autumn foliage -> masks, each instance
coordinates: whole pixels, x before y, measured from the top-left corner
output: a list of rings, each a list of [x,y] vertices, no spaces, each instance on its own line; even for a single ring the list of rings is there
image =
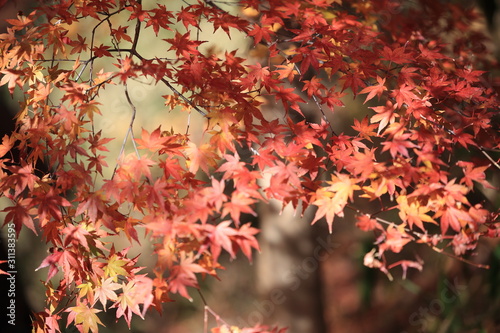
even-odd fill
[[[477,10],[434,1],[350,0],[241,0],[237,16],[216,1],[194,1],[172,9],[169,0],[163,3],[135,0],[42,1],[37,9],[9,20],[8,32],[0,35],[0,82],[21,101],[14,134],[4,136],[0,148],[0,194],[9,200],[4,224],[14,223],[17,234],[25,227],[40,235],[52,249],[37,269],[46,271],[46,310],[34,316],[34,332],[59,332],[63,325],[75,324],[82,332],[98,332],[100,311],[112,309],[128,323],[153,308],[161,312],[162,304],[177,293],[188,299],[201,278],[217,274],[221,252],[252,259],[253,250],[258,250],[257,229],[250,225],[248,215],[257,215],[255,205],[274,198],[303,212],[307,207],[317,208],[312,224],[324,220],[335,233],[335,219],[351,209],[360,229],[374,234],[373,250],[365,255],[365,264],[389,275],[394,267],[422,269],[422,262],[412,254],[400,256],[407,243],[418,243],[463,259],[483,237],[500,237],[499,212],[472,198],[480,189],[493,187],[488,180],[498,169],[499,133],[497,84],[485,70],[491,62],[483,45],[485,37],[471,26],[480,19]],[[204,120],[204,142],[192,142],[190,130],[177,131],[156,125],[140,129],[134,128],[134,116],[145,111],[131,101],[127,83],[141,77],[165,88],[164,109]],[[95,125],[95,120],[108,106],[97,101],[110,85],[120,86],[130,107],[130,125],[124,144],[117,163],[110,166],[106,157],[110,140]],[[235,51],[199,51],[204,41],[197,37],[202,26],[233,36],[239,32],[249,37],[255,55],[248,57]],[[144,231],[154,246],[156,265],[151,268],[138,267],[137,258],[114,246],[112,237],[127,237],[131,247],[145,241],[138,236]],[[352,115],[348,123],[340,125],[336,114],[352,97],[366,104],[358,110],[347,110]],[[157,46],[146,54],[140,46],[144,33],[157,35]],[[231,332],[279,332],[276,328],[254,327]],[[213,332],[230,332],[223,322]],[[280,113],[266,111],[270,106],[280,109]]]

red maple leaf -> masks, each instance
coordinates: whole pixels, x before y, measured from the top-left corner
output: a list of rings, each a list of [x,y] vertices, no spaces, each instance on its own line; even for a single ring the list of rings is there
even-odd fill
[[[157,129],[150,133],[144,129],[142,129],[142,133],[141,138],[135,139],[137,143],[139,143],[138,149],[148,149],[154,152],[164,148],[165,143],[169,141],[169,138],[162,136],[161,125]]]
[[[412,91],[413,89],[414,88],[406,84],[402,84],[404,85],[399,86],[399,88],[393,90],[391,94],[396,100],[396,104],[401,106],[405,104],[410,105],[411,105],[413,100],[419,98]]]
[[[104,45],[101,44],[100,46],[96,46],[91,50],[93,51],[95,56],[98,57],[112,57],[112,54],[107,50],[111,47]]]
[[[463,168],[464,176],[459,183],[464,183],[471,188],[473,187],[473,181],[478,182],[486,188],[495,189],[495,187],[489,183],[486,179],[485,171],[491,166],[489,165],[476,167],[472,162],[458,161],[457,165]]]
[[[37,235],[33,220],[29,212],[32,200],[29,198],[25,198],[16,202],[15,206],[10,206],[3,209],[2,211],[7,213],[4,219],[4,225],[10,222],[14,223],[14,228],[16,232],[16,236],[18,237],[23,225],[24,225],[30,229]]]
[[[222,212],[222,216],[225,216],[229,214],[237,226],[240,224],[240,219],[241,213],[245,213],[250,214],[254,216],[258,216],[257,215],[251,206],[257,201],[248,195],[248,194],[240,191],[236,191],[232,193],[231,200],[228,202],[224,203]]]
[[[377,80],[378,84],[367,87],[360,91],[361,94],[368,93],[368,94],[364,102],[364,104],[370,100],[376,95],[380,98],[384,91],[387,91],[387,87],[385,85],[386,78],[382,78],[378,76],[377,75]]]
[[[179,263],[173,266],[171,270],[171,274],[169,280],[169,284],[170,290],[174,293],[178,293],[182,296],[188,299],[191,299],[187,291],[187,287],[197,287],[197,279],[195,273],[208,273],[206,269],[194,262],[194,258],[191,256],[186,256],[183,252],[179,259]]]
[[[312,80],[305,80],[303,81],[305,84],[302,90],[307,92],[308,97],[312,97],[312,96],[320,93],[322,89],[326,89],[324,85],[321,83],[321,79],[315,76],[310,79]]]
[[[378,131],[378,135],[388,124],[393,124],[396,119],[399,115],[395,111],[398,105],[398,103],[394,104],[390,101],[387,101],[385,106],[369,107],[374,110],[377,114],[371,117],[370,123],[379,123]]]
[[[411,236],[405,232],[402,226],[398,226],[390,225],[387,229],[385,235],[385,240],[380,246],[381,251],[389,250],[395,253],[401,252],[402,248],[412,240]]]

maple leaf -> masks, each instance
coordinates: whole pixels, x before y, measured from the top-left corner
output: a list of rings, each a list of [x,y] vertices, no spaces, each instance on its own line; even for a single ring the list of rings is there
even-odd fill
[[[85,212],[90,219],[90,221],[97,221],[98,214],[105,211],[105,201],[103,201],[103,194],[99,193],[90,193],[89,197],[84,199],[81,197],[80,202],[74,215],[79,215]]]
[[[367,87],[360,91],[361,94],[368,93],[368,94],[363,104],[364,104],[376,96],[380,97],[383,93],[385,91],[387,91],[387,87],[385,85],[386,78],[382,78],[378,76],[376,77],[378,84]]]
[[[130,325],[132,314],[134,313],[144,319],[144,314],[152,303],[154,296],[152,295],[153,281],[144,275],[137,275],[125,284],[122,282],[122,293],[118,296],[116,301],[112,307],[117,307],[116,318],[124,317],[130,329]],[[143,311],[141,312],[139,305],[143,304]]]
[[[128,260],[121,258],[116,254],[113,254],[107,261],[107,263],[104,269],[105,277],[109,277],[116,281],[119,275],[123,276],[127,276],[129,275],[126,269],[125,269],[129,262]]]
[[[370,217],[371,216],[364,214],[366,215],[361,215],[357,216],[357,219],[356,226],[360,229],[364,231],[371,231],[376,229],[383,230],[383,228],[381,224],[376,221],[377,220]]]
[[[171,30],[170,26],[168,25],[173,23],[169,20],[174,17],[171,11],[167,10],[165,5],[159,4],[157,3],[158,8],[154,8],[150,10],[148,14],[149,18],[146,22],[146,27],[152,26],[157,37],[161,27],[166,30]]]
[[[246,223],[241,226],[238,230],[237,235],[235,238],[235,242],[239,247],[243,253],[248,259],[252,263],[252,248],[256,249],[257,251],[261,251],[257,240],[254,236],[260,231],[256,228],[252,228],[250,223]]]
[[[258,216],[255,212],[251,207],[256,201],[256,200],[249,196],[246,192],[236,191],[231,194],[231,201],[224,203],[222,212],[222,216],[229,214],[237,226],[240,224],[240,219],[241,213],[245,213],[250,214],[254,216]]]
[[[396,104],[400,106],[407,105],[411,105],[414,99],[418,99],[418,96],[416,95],[412,92],[413,89],[414,88],[406,84],[403,84],[397,89],[392,90],[391,96],[393,96],[396,100]]]
[[[342,90],[342,93],[345,89],[350,88],[354,96],[355,97],[358,93],[359,88],[362,87],[366,86],[366,85],[363,80],[364,78],[360,73],[356,72],[349,72],[345,74],[345,75],[341,77],[341,81],[344,81],[341,92]]]
[[[341,98],[346,95],[346,93],[338,92],[335,91],[335,88],[330,88],[327,93],[326,96],[320,96],[321,102],[323,104],[325,104],[333,111],[336,105],[337,106],[343,107],[344,103],[342,102]]]
[[[88,44],[84,43],[86,42],[86,38],[81,36],[80,34],[77,34],[77,39],[79,40],[74,40],[70,42],[70,44],[73,48],[70,53],[71,55],[74,54],[80,54],[84,52],[88,49]]]
[[[407,53],[405,53],[405,47],[400,47],[393,49],[389,48],[388,46],[384,46],[382,52],[381,50],[382,60],[386,60],[391,62],[392,63],[399,64],[408,63],[409,61],[407,60],[411,59],[411,56]]]
[[[45,225],[45,223],[49,220],[49,216],[56,220],[62,220],[63,214],[62,216],[61,207],[68,207],[72,205],[64,198],[56,193],[52,186],[47,193],[42,194],[38,194],[38,197],[33,200],[38,204],[38,216],[41,226]]]
[[[194,258],[185,254],[186,253],[181,253],[181,257],[179,259],[179,263],[173,266],[171,270],[171,275],[169,279],[170,283],[170,288],[173,293],[178,293],[187,299],[191,299],[187,291],[186,287],[193,287],[197,286],[197,281],[195,273],[207,273],[206,269],[198,264],[194,263]]]
[[[314,95],[319,94],[321,89],[326,89],[324,85],[321,83],[321,79],[315,76],[310,79],[312,80],[305,80],[303,81],[305,84],[302,90],[302,91],[306,91],[308,96],[310,98]]]
[[[296,70],[295,64],[290,62],[285,65],[277,65],[275,70],[272,72],[278,73],[278,77],[281,81],[282,80],[286,78],[290,82],[292,82],[294,78],[298,73]]]
[[[210,232],[210,245],[213,258],[214,261],[217,261],[222,249],[226,250],[230,254],[231,258],[235,258],[236,254],[233,248],[233,243],[232,239],[237,235],[237,231],[234,228],[230,227],[231,221],[224,221],[219,223],[215,226],[210,225],[206,225],[207,230]]]
[[[335,196],[342,200],[347,202],[348,199],[353,200],[353,194],[355,190],[359,190],[361,188],[356,184],[357,180],[355,178],[351,178],[349,175],[343,174],[337,174],[331,176],[331,181],[326,182],[331,185],[326,188],[330,191],[335,192]]]
[[[183,21],[182,22],[185,27],[187,31],[191,25],[199,29],[199,26],[198,15],[195,13],[189,11],[193,8],[191,7],[187,7],[178,12],[177,17],[177,22]]]
[[[333,222],[335,215],[342,216],[345,203],[334,197],[330,195],[328,191],[322,190],[316,191],[316,200],[311,203],[318,207],[314,218],[311,224],[313,224],[317,221],[323,217],[325,217],[327,222],[330,234],[332,231]]]
[[[86,297],[86,298],[92,305],[93,306],[95,302],[94,299],[94,286],[92,282],[93,281],[87,281],[75,287],[79,289],[79,291],[78,295],[80,299]]]
[[[464,176],[459,183],[465,183],[469,188],[473,188],[473,181],[478,182],[486,188],[495,189],[495,187],[489,183],[486,179],[485,171],[491,166],[489,165],[477,167],[471,162],[460,161],[456,164],[463,168]]]
[[[123,39],[127,41],[132,43],[132,39],[127,33],[127,29],[129,28],[125,26],[125,27],[120,26],[116,29],[112,28],[111,33],[117,40],[117,41],[121,41],[121,39]],[[72,53],[74,51],[73,49]],[[82,52],[77,52],[80,53]]]
[[[222,204],[227,201],[227,197],[224,193],[225,185],[225,180],[218,181],[212,177],[212,186],[205,188],[203,195],[209,204],[213,205],[218,212],[222,208]]]
[[[239,154],[235,151],[234,155],[228,154],[223,155],[223,157],[227,160],[215,171],[218,172],[224,172],[224,174],[223,179],[227,179],[232,178],[239,173],[245,168],[245,163],[241,161],[240,160]]]
[[[188,158],[187,163],[190,172],[194,174],[201,168],[205,173],[209,174],[209,168],[211,167],[216,168],[217,164],[216,160],[219,156],[213,152],[212,147],[208,144],[203,144],[198,149],[197,145],[192,142],[188,142],[185,152]]]
[[[416,86],[414,79],[418,78],[419,76],[417,72],[419,68],[413,67],[404,66],[399,72],[398,75],[398,82],[400,82],[408,85],[409,86]]]
[[[358,190],[359,186],[355,183],[356,181],[352,179],[347,175],[343,174],[339,174],[335,175],[332,175],[332,180],[327,182],[330,186],[318,189],[315,196],[316,200],[311,203],[319,207],[311,224],[313,224],[321,218],[325,217],[329,228],[329,232],[332,233],[332,226],[335,215],[343,218],[343,211],[349,199],[352,200],[354,190]]]
[[[300,177],[303,172],[297,167],[295,163],[291,162],[287,164],[280,161],[276,161],[276,166],[267,169],[266,171],[272,174],[275,178],[278,183],[282,183],[286,182],[289,183],[298,189],[301,188],[301,182]]]
[[[86,115],[93,122],[94,114],[98,114],[101,115],[98,105],[101,104],[96,101],[92,100],[87,103],[84,103],[78,107],[80,111],[78,116],[82,117],[82,115]],[[104,139],[107,140],[113,140],[111,139]],[[100,133],[102,131],[99,131],[99,135]]]
[[[67,281],[72,281],[72,275],[73,277],[72,269],[77,270],[80,266],[73,252],[61,249],[56,249],[53,253],[49,254],[35,270],[36,271],[49,266],[49,270],[47,280],[50,280],[59,270],[58,265],[62,266]]]
[[[177,55],[181,55],[189,59],[192,55],[199,55],[198,46],[202,44],[202,41],[193,41],[190,37],[191,33],[189,32],[183,35],[176,31],[175,37],[171,39],[163,39],[167,42],[171,44],[170,50],[175,50]]]
[[[108,51],[110,48],[109,46],[103,45],[101,44],[100,46],[96,46],[92,48],[92,51],[96,57],[100,58],[101,57],[112,57],[112,54]]]
[[[4,85],[8,82],[8,88],[11,95],[15,92],[14,91],[16,85],[22,88],[24,84],[24,80],[20,78],[24,73],[23,71],[19,70],[15,70],[7,69],[9,70],[4,70],[0,71],[3,75],[2,79],[0,81],[0,86]]]
[[[401,219],[409,224],[410,228],[413,228],[413,225],[415,225],[421,229],[422,231],[426,230],[423,224],[425,222],[436,224],[438,224],[427,214],[431,209],[425,205],[421,205],[418,200],[412,198],[408,199],[407,196],[401,195],[396,199],[399,205],[399,215]]]
[[[230,39],[231,37],[229,28],[233,28],[242,31],[247,31],[248,21],[241,19],[237,16],[231,15],[223,11],[217,15],[213,15],[207,20],[212,23],[214,28],[214,33],[220,28],[227,34]]]
[[[161,162],[160,161],[159,167],[163,169],[164,173],[166,179],[172,177],[175,179],[180,181],[183,177],[182,176],[183,172],[185,171],[180,164],[180,162],[177,158],[167,157],[166,159]]]
[[[254,38],[254,45],[255,45],[259,44],[263,39],[265,42],[271,42],[271,36],[275,34],[274,33],[270,28],[269,26],[261,26],[258,24],[253,24],[253,29],[248,32],[248,35]]]
[[[120,172],[136,180],[140,180],[145,175],[148,179],[151,179],[151,167],[157,164],[156,162],[144,156],[139,156],[139,157],[135,154],[131,153],[126,156],[121,164]]]
[[[30,214],[29,210],[31,199],[27,198],[18,201],[14,206],[10,206],[3,209],[2,212],[7,212],[7,213],[4,219],[4,225],[10,222],[14,223],[14,228],[16,232],[16,237],[18,237],[23,225],[24,225],[30,229],[36,234],[37,234],[34,224],[33,219]]]
[[[376,124],[369,125],[368,117],[367,116],[363,118],[361,122],[357,119],[354,119],[354,125],[351,127],[358,132],[360,136],[372,142],[372,136],[376,136],[376,134],[373,130],[377,127]]]
[[[447,57],[436,50],[432,49],[429,48],[430,44],[426,46],[422,45],[424,44],[419,44],[419,49],[421,53],[419,56],[425,59],[432,61],[443,59],[447,58]]]
[[[10,151],[14,145],[15,141],[16,141],[15,138],[6,134],[2,139],[2,143],[0,146],[0,158],[2,157]]]
[[[421,262],[385,256],[384,251],[401,252],[408,242],[424,242],[439,250],[450,246],[458,257],[475,248],[483,236],[500,237],[497,214],[480,205],[471,205],[466,198],[478,183],[491,189],[487,179],[491,170],[472,155],[478,148],[494,165],[494,150],[500,147],[494,118],[499,107],[494,84],[477,66],[486,68],[490,61],[478,46],[483,40],[479,31],[463,39],[467,26],[475,24],[476,14],[457,5],[414,6],[407,12],[399,1],[353,1],[331,0],[273,1],[241,0],[244,18],[229,14],[221,1],[188,1],[184,7],[150,3],[145,10],[139,1],[80,1],[61,1],[8,21],[11,25],[0,37],[0,84],[13,93],[18,86],[22,103],[13,134],[3,138],[0,148],[0,195],[12,202],[4,206],[5,222],[19,233],[23,226],[39,232],[54,247],[37,269],[48,268],[48,279],[64,275],[56,288],[47,282],[47,309],[34,315],[34,331],[58,333],[60,314],[70,306],[62,300],[74,294],[68,318],[81,331],[96,331],[100,323],[94,309],[111,305],[130,327],[133,315],[143,317],[153,301],[158,310],[173,292],[189,298],[188,287],[197,287],[197,275],[215,274],[223,251],[235,258],[239,250],[251,261],[253,250],[258,250],[257,229],[242,223],[244,213],[256,215],[253,205],[274,197],[287,204],[318,207],[313,222],[325,218],[331,233],[334,217],[343,215],[346,206],[357,211],[356,227],[376,235],[375,248],[365,256],[365,264],[390,276],[389,269],[400,266],[405,278],[408,268],[422,269]],[[122,156],[111,179],[104,179],[106,160],[102,154],[112,147],[99,131],[101,111],[116,108],[104,91],[111,83],[125,85],[131,79],[145,87],[163,83],[171,92],[163,96],[171,112],[204,108],[203,119],[188,118],[186,134],[146,129],[134,143],[147,153]],[[137,259],[104,247],[102,240],[112,243],[121,235],[138,242],[141,225],[155,241],[156,265],[152,270],[155,280],[138,274]],[[342,106],[347,90],[366,95],[363,104],[379,102],[365,118],[354,119],[352,136],[337,116],[357,117],[356,113],[324,114],[323,106],[333,111]],[[252,38],[255,47],[247,53],[245,49],[228,51],[223,43],[213,43],[207,48],[200,47],[213,28]],[[377,200],[380,211],[397,210],[402,223],[396,227],[369,213],[371,208],[358,201],[358,197]],[[220,324],[213,332],[274,333],[285,331],[258,325],[247,329]],[[193,144],[193,125],[203,127],[199,121],[206,123],[202,143]],[[98,29],[81,35],[71,29],[83,23]],[[126,104],[140,110],[142,101],[137,94]],[[153,32],[149,48],[140,27]],[[446,24],[418,24],[423,17]],[[109,30],[111,38],[98,36]],[[270,173],[268,184],[260,181]],[[106,73],[101,67],[118,69]],[[325,182],[324,173],[334,175]],[[445,39],[452,47],[439,44]],[[380,19],[392,12],[390,20]],[[440,223],[441,230],[429,224]]]
[[[396,119],[399,115],[395,111],[399,104],[394,104],[390,101],[387,101],[385,106],[369,107],[377,113],[377,114],[371,117],[370,123],[379,123],[377,134],[378,134],[389,124],[393,124]]]
[[[285,88],[281,86],[278,86],[275,95],[275,99],[278,100],[276,101],[281,100],[284,107],[284,108],[288,110],[290,108],[296,111],[302,116],[304,117],[304,115],[301,110],[298,104],[299,103],[305,103],[305,102],[299,95],[294,92],[296,88]]]
[[[69,312],[68,319],[68,325],[73,322],[78,326],[82,326],[82,333],[88,333],[90,329],[90,331],[94,332],[98,332],[98,325],[104,326],[96,314],[102,311],[100,310],[91,308],[86,301],[81,302],[77,302],[80,303],[77,306],[68,308],[65,312]]]
[[[75,226],[70,223],[67,227],[62,230],[62,234],[66,235],[66,238],[64,242],[64,246],[67,247],[70,243],[74,243],[76,246],[80,245],[84,247],[88,251],[90,251],[89,245],[89,241],[92,237],[90,233],[85,229],[83,225]]]
[[[101,130],[94,135],[88,136],[87,140],[90,145],[89,149],[90,149],[93,154],[96,154],[98,150],[101,151],[109,151],[107,147],[105,145],[109,142],[113,140],[113,138],[102,138],[101,140]]]
[[[375,149],[371,149],[362,153],[360,152],[354,152],[352,160],[349,161],[348,165],[346,165],[346,169],[353,173],[353,175],[358,175],[361,179],[365,179],[369,178],[372,174],[376,166],[375,157]]]
[[[467,211],[454,207],[448,207],[442,212],[438,212],[437,216],[441,216],[440,219],[441,230],[443,235],[445,234],[450,226],[454,231],[459,232],[468,222],[473,222],[472,218]]]
[[[417,146],[409,140],[411,133],[397,133],[393,138],[388,141],[382,142],[383,147],[382,151],[386,151],[389,150],[392,157],[395,158],[398,153],[405,157],[409,157],[409,154],[407,148],[413,148]]]
[[[138,149],[148,149],[154,152],[164,148],[165,143],[169,142],[169,138],[162,136],[161,125],[157,129],[150,133],[143,129],[142,128],[142,133],[141,138],[135,139],[136,142],[139,143]]]
[[[395,253],[401,252],[402,248],[412,240],[412,237],[404,231],[403,225],[397,226],[397,227],[391,224],[386,230],[385,235],[385,240],[380,246],[381,251],[389,250]]]

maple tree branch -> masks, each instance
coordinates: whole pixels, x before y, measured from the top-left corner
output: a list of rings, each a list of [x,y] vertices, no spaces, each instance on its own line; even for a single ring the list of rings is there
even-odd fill
[[[207,114],[207,113],[202,110],[176,89],[167,79],[163,78],[159,79],[173,92],[185,102],[192,107],[199,113],[204,116],[204,117],[209,118]],[[141,55],[135,50],[133,49],[125,49],[121,50],[124,51],[128,52],[143,61],[148,60]],[[116,52],[118,50],[108,50],[109,52],[114,51]]]
[[[113,29],[112,24],[109,18],[110,17],[108,17],[104,20],[108,22],[108,24],[110,32],[111,38],[111,42],[116,49],[119,49],[119,43],[116,37],[112,32]],[[124,59],[123,58],[120,52],[118,52],[120,59]]]
[[[131,49],[135,51],[136,51],[137,46],[138,44],[141,27],[141,22],[138,18],[135,29],[135,32]],[[137,2],[140,6],[142,4],[142,0],[137,0]]]
[[[77,78],[76,76],[75,81],[81,80],[80,79],[89,63],[88,61],[84,63],[84,65],[80,71],[77,75]]]
[[[211,118],[209,117],[208,117],[207,113],[202,110],[197,106],[195,105],[187,98],[182,94],[174,87],[173,88],[172,84],[165,79],[163,78],[159,79],[173,92],[184,101],[189,105],[192,107],[199,113],[203,116],[209,119]]]
[[[228,328],[232,327],[224,320],[214,311],[207,305],[205,305],[204,310],[205,310],[205,314],[208,313],[212,315],[215,319],[217,321],[218,325],[220,325],[219,322],[226,326]],[[205,316],[205,319],[207,323],[208,321],[208,316]]]
[[[484,156],[499,170],[500,170],[500,164],[493,159],[486,151],[482,146],[478,145],[477,146],[477,147]],[[430,119],[427,119],[424,115],[420,115],[421,118],[442,129],[451,135],[457,135],[454,131],[447,129],[442,125],[438,124],[434,121]]]
[[[131,107],[133,111],[131,119],[129,126],[128,133],[130,133],[131,139],[132,137],[132,142],[133,146],[138,158],[140,158],[140,155],[138,151],[134,136],[133,130],[133,126],[134,124],[137,111],[135,106],[131,100],[128,90],[128,87],[129,86],[125,85],[125,94],[127,101]]]
[[[96,58],[97,58],[94,54],[93,49],[94,47],[95,33],[97,29],[100,25],[104,23],[105,20],[102,20],[93,27],[91,35],[90,54],[90,60],[89,58],[90,66],[89,75],[89,79],[90,83],[92,81],[93,63]]]
[[[211,0],[204,0],[205,3],[210,6],[226,14],[227,14],[227,11],[226,11],[221,8]]]
[[[204,296],[199,288],[197,288],[197,292],[198,292],[204,305],[207,306],[208,306],[208,304]]]
[[[454,255],[441,249],[425,240],[424,239],[425,234],[415,231],[407,227],[403,227],[403,230],[413,236],[419,239],[428,246],[434,251],[440,254],[443,254],[451,258],[456,259],[463,262],[479,268],[489,269],[491,267],[488,265],[475,263],[459,256]],[[391,222],[379,217],[375,216],[372,214],[363,213],[360,209],[355,208],[349,205],[345,207],[349,208],[359,214],[366,215],[374,219],[379,222],[388,226],[398,226],[398,224]]]
[[[135,121],[136,113],[136,108],[131,99],[129,94],[127,85],[125,83],[125,94],[127,101],[131,107],[132,109],[132,115],[131,120],[128,127],[127,132],[122,143],[119,154],[118,155],[118,160],[123,155],[125,148],[126,143],[128,139],[129,135],[132,139],[131,141],[138,158],[140,159],[140,155],[136,145],[134,136],[133,131],[133,126]],[[118,163],[117,162],[114,169],[112,174],[111,179],[113,179],[118,167]]]
[[[205,305],[204,308],[204,328],[203,332],[206,333],[208,332],[208,316],[207,305]]]
[[[316,95],[312,93],[312,98],[322,115],[322,119],[327,123],[331,131],[331,132],[334,136],[338,136],[335,132],[322,107]],[[228,12],[220,7],[211,0],[204,0],[205,3],[214,8],[222,12],[227,15],[231,15]],[[298,74],[302,76],[302,74],[297,64],[298,63],[294,63],[294,67]],[[279,52],[285,59],[289,59],[290,57],[291,56],[285,54],[284,52],[280,50]],[[270,48],[271,44],[272,43],[266,43],[262,40],[260,43]],[[247,36],[249,36],[248,34],[247,32]]]
[[[481,152],[495,167],[500,170],[500,166],[482,147],[478,147]]]
[[[197,106],[185,96],[174,87],[168,80],[164,78],[160,78],[160,82],[161,81],[176,95],[180,98],[187,104],[203,116],[208,119],[210,119],[207,113]],[[116,48],[114,49],[110,49],[106,51],[111,52],[115,52],[119,53],[122,52],[126,52],[140,59],[142,61],[149,60],[145,58],[133,48]],[[91,63],[98,58],[95,54],[85,61],[85,64]]]
[[[334,136],[338,136],[333,129],[333,128],[330,121],[328,119],[316,95],[314,94],[312,94],[313,101],[314,101],[320,111],[322,115],[323,120],[328,124],[331,131]],[[298,75],[302,76],[302,74],[299,67],[298,67],[297,63],[294,63],[294,67],[298,74]],[[285,58],[288,59],[289,57]],[[282,53],[281,50],[280,53]]]
[[[471,261],[461,257],[457,256],[445,251],[442,249],[432,245],[428,243],[424,243],[427,244],[433,250],[438,253],[443,254],[451,258],[461,261],[465,263],[479,268],[488,269],[490,268],[490,265],[484,264],[475,263]]]

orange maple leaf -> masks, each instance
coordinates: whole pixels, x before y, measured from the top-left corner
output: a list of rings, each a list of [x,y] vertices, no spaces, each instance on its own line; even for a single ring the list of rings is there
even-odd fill
[[[198,148],[196,144],[190,141],[185,149],[188,160],[186,162],[188,166],[190,172],[194,174],[201,168],[205,173],[209,174],[209,167],[215,168],[217,165],[216,159],[218,156],[213,150],[212,146],[208,144],[203,144]]]

